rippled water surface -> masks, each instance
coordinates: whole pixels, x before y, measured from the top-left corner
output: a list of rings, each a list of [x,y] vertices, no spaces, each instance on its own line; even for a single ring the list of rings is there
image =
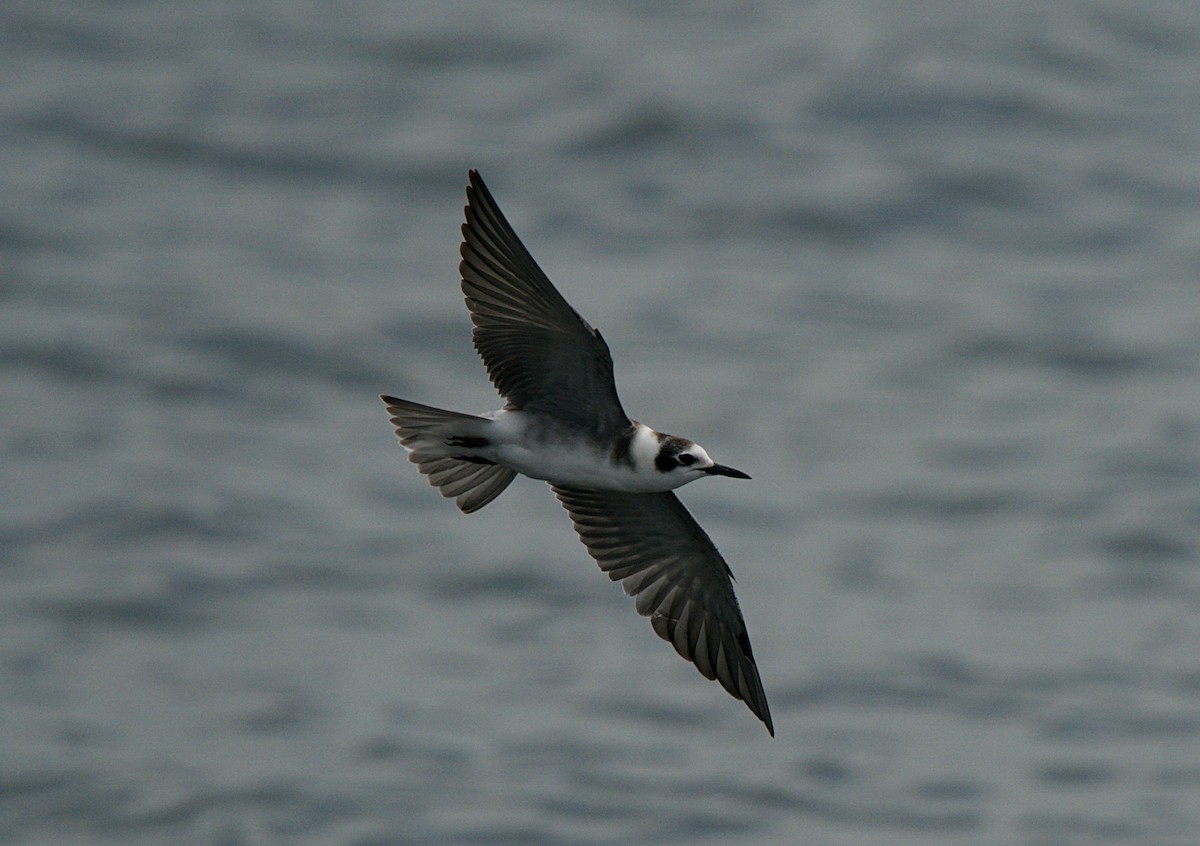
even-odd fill
[[[669,3],[75,3],[50,1],[0,8],[0,482],[0,841],[7,843],[416,844],[1195,844],[1200,838],[1200,21],[1191,3]],[[522,480],[482,512],[464,517],[403,461],[377,393],[476,412],[499,405],[473,352],[455,270],[466,169],[477,166],[551,279],[611,343],[626,409],[657,428],[690,436],[755,479],[690,485],[681,495],[730,561],[778,730],[773,741],[746,709],[677,658],[590,560],[545,485]]]

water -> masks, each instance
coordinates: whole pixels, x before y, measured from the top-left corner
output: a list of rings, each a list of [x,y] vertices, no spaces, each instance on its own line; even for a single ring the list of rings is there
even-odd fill
[[[554,4],[514,3],[8,3],[1,12],[0,431],[0,837],[5,843],[420,844],[812,843],[817,844],[1193,844],[1200,838],[1200,117],[1200,23],[1191,4],[929,3]],[[731,563],[779,733],[772,741],[751,714],[675,656],[590,561],[545,485],[521,481],[478,515],[462,516],[402,460],[377,393],[481,412],[498,404],[472,351],[455,269],[466,168],[477,166],[546,271],[612,345],[625,408],[654,427],[691,436],[755,481],[696,483],[681,494]]]

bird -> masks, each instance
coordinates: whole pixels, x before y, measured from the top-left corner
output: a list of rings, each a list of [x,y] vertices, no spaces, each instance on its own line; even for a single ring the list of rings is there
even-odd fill
[[[773,722],[727,562],[673,491],[700,478],[719,476],[749,480],[747,473],[716,462],[693,440],[659,432],[628,417],[617,394],[612,356],[604,338],[559,293],[512,228],[476,169],[469,170],[460,253],[461,288],[473,323],[472,342],[505,406],[497,411],[477,416],[433,407],[381,394],[402,447],[428,481],[466,513],[478,511],[502,493],[518,474],[548,482],[593,560],[634,599],[637,613],[650,619],[653,630],[704,675],[744,703],[774,737]]]

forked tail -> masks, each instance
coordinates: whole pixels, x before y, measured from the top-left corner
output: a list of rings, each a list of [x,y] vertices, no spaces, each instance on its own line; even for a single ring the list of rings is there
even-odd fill
[[[430,407],[386,395],[381,395],[401,443],[408,452],[408,457],[445,497],[455,497],[457,506],[465,513],[476,511],[495,499],[515,477],[516,470],[478,457],[464,457],[464,451],[481,440],[486,420],[477,416]]]

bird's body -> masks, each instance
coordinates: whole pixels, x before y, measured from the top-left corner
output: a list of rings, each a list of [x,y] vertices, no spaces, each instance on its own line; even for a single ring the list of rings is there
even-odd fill
[[[628,430],[607,444],[600,443],[548,418],[514,409],[501,409],[439,434],[447,456],[467,463],[505,465],[528,477],[567,487],[646,493],[673,490],[699,477],[663,471],[660,466],[665,443],[669,455],[676,459],[680,449],[690,445],[698,461],[708,456],[699,446],[683,439],[657,432],[646,425],[631,420]],[[711,465],[700,472],[714,472]]]
[[[654,468],[653,459],[659,449],[656,434],[649,427],[633,423],[629,437],[619,439],[614,446],[607,449],[590,439],[555,424],[553,420],[519,411],[503,409],[490,415],[485,437],[492,443],[477,450],[477,455],[510,467],[528,477],[570,487],[647,492],[668,490],[684,483],[682,479],[668,478]]]
[[[704,449],[688,439],[661,433],[626,417],[616,393],[611,356],[602,336],[569,306],[525,249],[476,172],[471,170],[460,268],[463,289],[475,328],[473,339],[492,380],[508,402],[503,409],[484,415],[461,414],[384,395],[396,431],[411,460],[445,496],[453,496],[463,512],[477,511],[501,493],[518,473],[549,482],[573,520],[578,534],[600,567],[637,599],[637,611],[650,618],[655,631],[709,678],[717,678],[729,693],[744,701],[774,734],[772,722],[726,563],[708,537],[671,491],[696,479],[714,475],[749,478],[746,473],[715,463]]]

